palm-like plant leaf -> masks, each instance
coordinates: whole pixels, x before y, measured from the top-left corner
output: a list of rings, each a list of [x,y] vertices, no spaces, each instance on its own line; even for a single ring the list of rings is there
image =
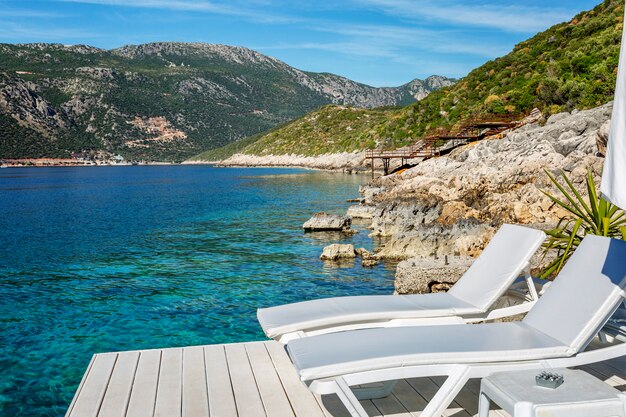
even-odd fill
[[[548,239],[544,246],[544,257],[551,252],[556,252],[556,256],[543,271],[541,277],[546,278],[558,273],[586,235],[591,234],[618,238],[626,240],[626,216],[620,208],[601,198],[595,185],[592,172],[587,172],[586,183],[587,199],[577,190],[575,186],[565,173],[561,172],[565,185],[561,184],[555,176],[546,170],[547,175],[565,199],[558,198],[544,191],[542,192],[553,202],[569,214],[561,219],[554,229],[546,231]]]

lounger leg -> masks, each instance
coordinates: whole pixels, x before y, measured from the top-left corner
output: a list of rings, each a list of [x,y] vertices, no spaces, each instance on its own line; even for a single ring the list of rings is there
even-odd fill
[[[366,400],[373,399],[384,398],[390,395],[397,382],[398,381],[388,381],[383,383],[378,386],[352,389],[352,391],[356,397],[360,400]]]
[[[364,408],[360,405],[359,401],[343,378],[339,377],[334,380],[337,385],[337,394],[340,399],[349,412],[352,417],[368,417],[368,415]]]
[[[524,271],[524,275],[528,288],[532,301],[537,301],[539,297],[532,277],[531,272],[531,266],[529,262],[525,267]]]
[[[449,375],[445,382],[441,386],[435,395],[427,405],[421,414],[421,417],[440,417],[463,387],[468,380],[469,368],[468,366],[456,366]]]
[[[490,408],[491,400],[482,392],[481,391],[479,398],[479,416],[477,417],[488,417]]]

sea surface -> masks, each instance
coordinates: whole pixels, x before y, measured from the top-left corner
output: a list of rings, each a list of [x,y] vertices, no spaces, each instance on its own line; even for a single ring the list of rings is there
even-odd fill
[[[303,234],[301,224],[317,211],[345,213],[348,199],[358,197],[358,186],[368,180],[364,176],[281,169],[220,169],[203,166],[132,166],[122,167],[0,168],[0,416],[63,416],[93,353],[101,352],[260,340],[265,338],[255,318],[255,308],[329,296],[391,293],[393,285],[393,268],[381,265],[372,269],[362,268],[359,262],[335,265],[318,260],[323,247],[331,243],[352,243],[372,250],[372,243],[365,230],[350,238],[337,234]]]

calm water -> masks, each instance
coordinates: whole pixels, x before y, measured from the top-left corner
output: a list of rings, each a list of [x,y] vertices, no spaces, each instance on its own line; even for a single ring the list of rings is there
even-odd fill
[[[324,264],[317,258],[325,245],[334,242],[348,242],[369,248],[372,244],[364,231],[355,237],[303,234],[300,225],[316,211],[346,212],[346,198],[354,198],[364,177],[295,170],[261,169],[217,169],[195,166],[143,166],[135,167],[0,169],[0,416],[63,416],[93,352],[111,351],[257,340],[264,338],[254,316],[257,307],[328,296],[391,293],[393,270],[383,268],[365,269],[358,263],[339,267]]]

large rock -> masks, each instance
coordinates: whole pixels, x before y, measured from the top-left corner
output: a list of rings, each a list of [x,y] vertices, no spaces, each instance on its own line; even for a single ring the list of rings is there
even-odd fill
[[[378,178],[368,187],[361,187],[362,194],[367,204],[375,206],[372,222],[372,236],[384,238],[386,242],[379,254],[382,258],[394,258],[405,259],[418,256],[426,258],[445,255],[475,256],[480,253],[495,231],[504,223],[525,224],[544,229],[551,228],[566,213],[541,191],[559,195],[544,170],[557,174],[563,169],[579,189],[584,190],[584,182],[588,168],[598,176],[602,170],[603,159],[596,156],[598,137],[605,137],[612,108],[609,104],[594,109],[551,116],[545,125],[529,124],[509,133],[501,139],[487,139],[456,149],[448,155],[427,160],[401,174]]]
[[[396,294],[418,294],[447,291],[462,276],[475,259],[468,257],[441,257],[439,258],[414,258],[400,262],[397,267],[394,286]]]
[[[356,258],[356,253],[353,244],[333,244],[324,248],[320,259],[323,260],[336,261],[340,259],[345,259]]]
[[[334,215],[323,212],[320,212],[315,214],[307,221],[303,225],[303,229],[308,232],[323,231],[342,231],[350,228],[351,222],[351,218],[347,216]]]

